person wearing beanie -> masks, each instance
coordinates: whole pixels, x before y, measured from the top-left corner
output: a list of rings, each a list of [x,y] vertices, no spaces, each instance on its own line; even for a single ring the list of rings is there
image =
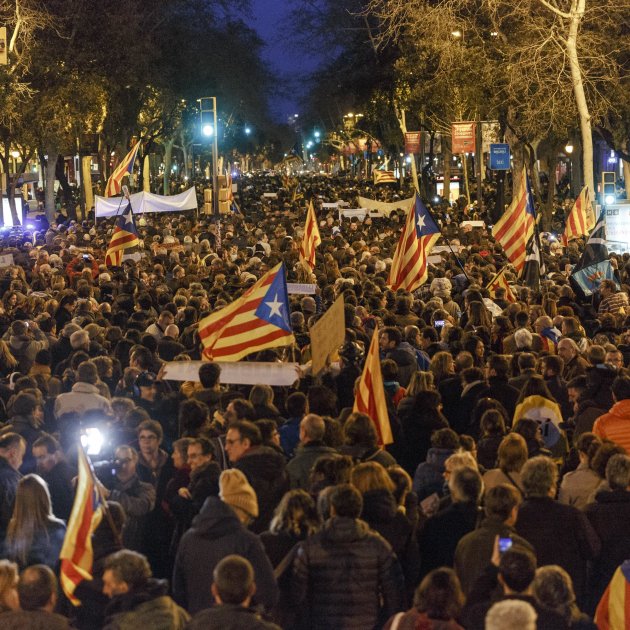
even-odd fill
[[[259,515],[257,495],[245,476],[240,470],[234,469],[229,469],[222,472],[220,477],[219,484],[220,490],[219,495],[222,501],[231,507],[236,513],[242,523],[246,526]]]
[[[177,603],[186,608],[192,615],[216,603],[210,588],[215,568],[224,557],[233,554],[239,555],[249,561],[253,567],[257,590],[253,599],[253,605],[262,605],[268,612],[277,604],[279,593],[272,566],[257,535],[249,531],[244,523],[258,515],[258,504],[256,494],[241,471],[232,469],[222,472],[219,483],[220,497],[210,496],[206,499],[192,526],[182,537],[177,550],[172,582],[173,594]]]

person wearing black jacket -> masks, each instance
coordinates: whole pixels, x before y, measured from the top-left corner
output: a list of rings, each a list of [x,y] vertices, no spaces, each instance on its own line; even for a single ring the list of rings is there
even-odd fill
[[[293,567],[293,594],[296,604],[303,604],[301,611],[303,616],[297,627],[315,630],[327,630],[331,628],[343,628],[347,630],[362,630],[373,628],[403,608],[403,578],[399,563],[389,544],[359,519],[363,505],[359,491],[348,484],[342,484],[333,488],[330,495],[330,506],[331,516],[324,524],[321,530],[299,545]]]
[[[530,586],[535,576],[536,566],[536,557],[528,551],[515,547],[506,551],[499,558],[498,535],[495,541],[494,550],[491,562],[477,579],[467,599],[465,607],[461,614],[460,621],[467,630],[484,630],[486,614],[496,600],[492,598],[498,587],[503,592],[499,600],[516,599],[529,603],[535,610],[537,614],[537,630],[568,630],[568,625],[560,614],[539,604],[532,595],[528,594]]]

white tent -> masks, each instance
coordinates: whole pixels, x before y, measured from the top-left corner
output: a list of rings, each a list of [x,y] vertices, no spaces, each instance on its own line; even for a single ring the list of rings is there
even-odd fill
[[[165,196],[154,194],[147,192],[141,192],[130,195],[130,200],[133,212],[136,214],[148,212],[153,212],[157,213],[182,211],[198,208],[196,193],[194,186],[189,189],[179,194],[170,196]],[[120,213],[126,205],[126,201],[118,197],[105,198],[107,197],[95,196],[95,214],[96,218],[101,218],[114,216]]]

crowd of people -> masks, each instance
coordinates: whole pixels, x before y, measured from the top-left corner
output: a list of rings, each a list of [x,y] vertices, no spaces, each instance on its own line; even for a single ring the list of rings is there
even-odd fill
[[[616,281],[604,280],[592,299],[576,294],[567,277],[581,250],[580,240],[559,248],[552,234],[543,243],[546,271],[537,291],[523,285],[486,227],[461,226],[463,219],[489,220],[483,210],[443,202],[432,207],[446,245],[430,262],[428,281],[412,294],[387,288],[388,273],[407,209],[402,207],[385,216],[345,219],[328,204],[344,199],[354,208],[359,195],[393,203],[411,196],[411,190],[328,177],[301,178],[298,191],[285,189],[279,176],[264,174],[240,178],[239,210],[220,221],[190,213],[135,216],[142,247],[118,268],[103,264],[113,221],[63,221],[38,232],[0,231],[0,253],[13,261],[0,274],[0,628],[108,628],[331,629],[513,630],[584,628],[619,628],[608,609],[610,579],[630,555],[626,516],[630,516],[630,256],[610,254]],[[290,320],[296,343],[248,355],[246,361],[300,363],[300,378],[292,387],[223,384],[218,363],[201,362],[196,380],[169,381],[164,364],[202,360],[198,321],[229,304],[279,262],[284,262],[288,281],[315,284],[314,293],[290,295]],[[60,555],[75,497],[78,448],[87,449],[107,512],[92,536],[93,574],[77,586],[74,606],[59,587]],[[373,334],[378,335],[384,391],[394,443],[380,446],[374,419],[353,409],[356,388]],[[312,373],[310,329],[340,295],[344,301],[345,340],[322,372]],[[322,239],[312,274],[298,261],[307,203],[313,201]],[[490,279],[504,267],[514,295],[486,288]]]

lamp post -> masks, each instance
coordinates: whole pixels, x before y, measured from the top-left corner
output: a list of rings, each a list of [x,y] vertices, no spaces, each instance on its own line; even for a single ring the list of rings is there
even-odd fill
[[[200,115],[201,131],[206,138],[212,137],[212,193],[213,213],[218,219],[219,213],[218,171],[217,173],[218,163],[218,141],[217,116],[216,97],[204,97],[199,99],[200,107]]]

